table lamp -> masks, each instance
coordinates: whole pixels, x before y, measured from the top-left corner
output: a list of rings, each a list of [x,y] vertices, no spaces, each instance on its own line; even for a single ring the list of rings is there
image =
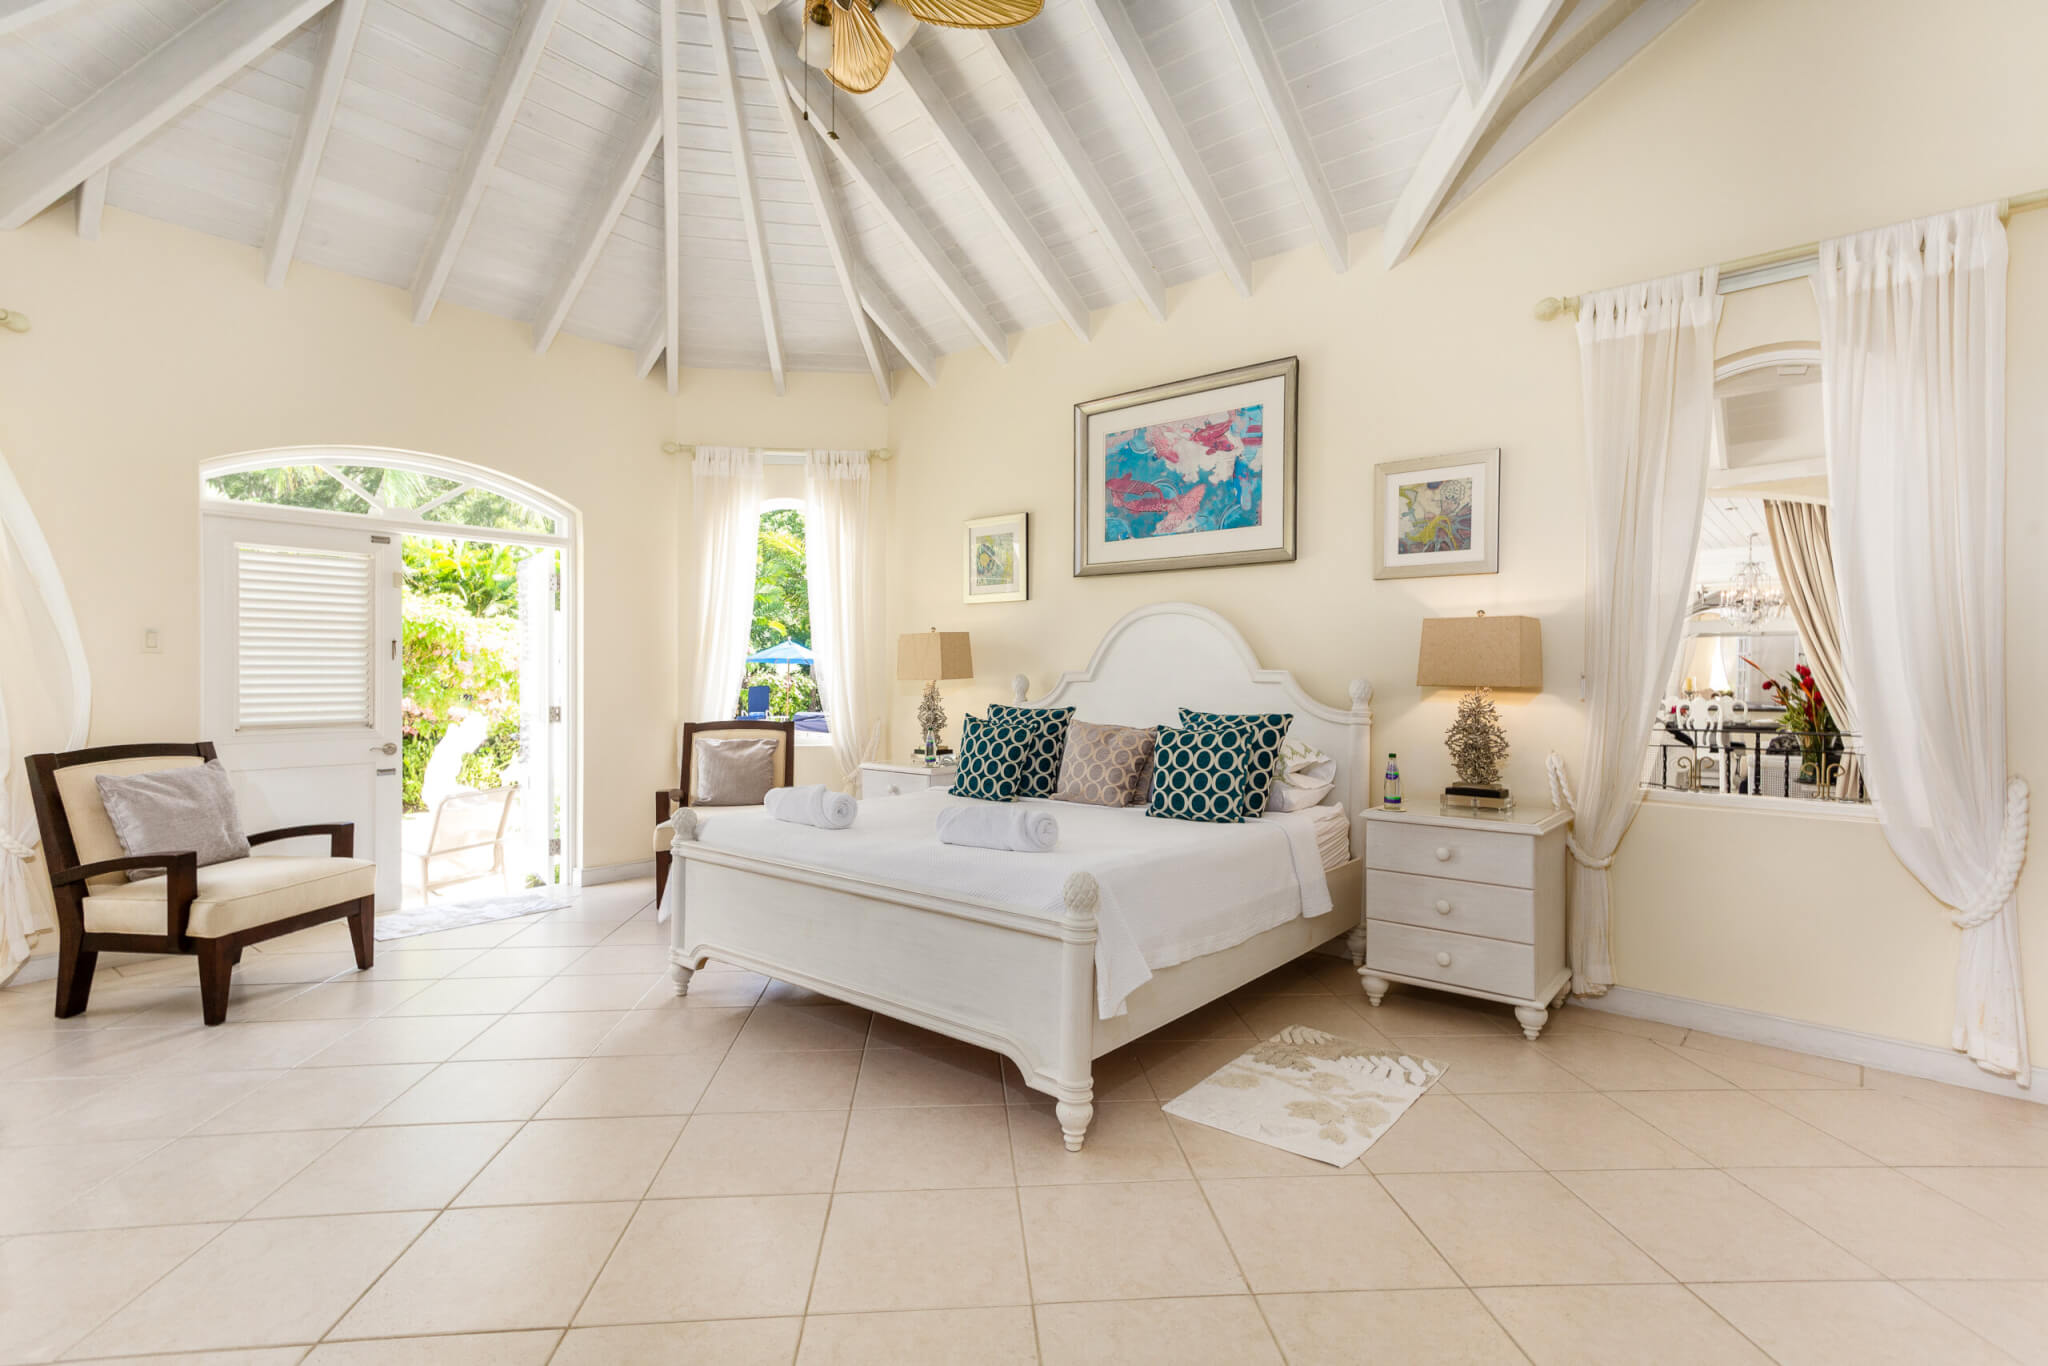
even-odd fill
[[[902,681],[924,681],[926,685],[918,710],[918,719],[923,738],[922,754],[926,764],[937,763],[939,735],[947,720],[938,687],[939,680],[967,679],[974,676],[969,632],[941,632],[935,628],[924,633],[906,633],[899,636],[897,678]]]
[[[1514,810],[1511,792],[1501,781],[1500,766],[1510,748],[1489,690],[1497,688],[1541,689],[1542,677],[1540,621],[1528,616],[1490,616],[1482,612],[1468,618],[1425,619],[1422,624],[1417,680],[1418,686],[1472,689],[1460,703],[1457,717],[1445,736],[1458,781],[1445,787],[1441,805],[1445,814],[1506,813]]]

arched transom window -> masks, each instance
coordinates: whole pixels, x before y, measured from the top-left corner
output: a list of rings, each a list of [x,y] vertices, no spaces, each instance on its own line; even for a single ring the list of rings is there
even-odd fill
[[[511,483],[443,462],[411,461],[393,452],[309,449],[289,452],[270,451],[249,461],[210,465],[202,478],[207,499],[354,515],[447,528],[449,532],[498,532],[550,537],[569,535],[565,511]]]

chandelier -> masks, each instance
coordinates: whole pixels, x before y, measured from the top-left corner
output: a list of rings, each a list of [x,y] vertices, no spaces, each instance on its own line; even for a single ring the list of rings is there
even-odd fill
[[[1759,560],[1757,554],[1758,535],[1752,532],[1749,537],[1749,555],[1747,561],[1738,569],[1731,582],[1720,590],[1717,605],[1724,615],[1743,627],[1753,627],[1784,610],[1785,598],[1781,585]]]

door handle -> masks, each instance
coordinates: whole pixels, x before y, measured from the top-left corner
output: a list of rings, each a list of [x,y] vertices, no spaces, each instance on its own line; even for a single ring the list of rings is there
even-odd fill
[[[373,747],[372,752],[387,755],[395,755],[400,748],[396,742],[386,742],[378,746]]]

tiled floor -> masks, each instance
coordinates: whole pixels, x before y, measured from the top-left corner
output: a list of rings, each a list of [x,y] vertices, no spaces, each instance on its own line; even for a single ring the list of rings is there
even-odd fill
[[[1514,1362],[2048,1363],[2048,1109],[1571,1008],[1532,1046],[1503,1012],[1411,992],[1369,1008],[1348,965],[1324,958],[1288,969],[1102,1062],[1087,1149],[1069,1155],[1045,1098],[1022,1089],[997,1058],[737,970],[708,970],[674,998],[645,883],[592,888],[571,911],[381,945],[376,969],[356,975],[337,926],[247,955],[228,1026],[202,1030],[190,959],[104,968],[86,1017],[53,1022],[47,982],[0,994],[0,1363],[115,1358],[254,1366],[713,1363],[1199,1363]],[[1165,1116],[1159,1106],[1254,1039],[1295,1022],[1443,1060],[1448,1075],[1353,1168],[1342,1172]]]

